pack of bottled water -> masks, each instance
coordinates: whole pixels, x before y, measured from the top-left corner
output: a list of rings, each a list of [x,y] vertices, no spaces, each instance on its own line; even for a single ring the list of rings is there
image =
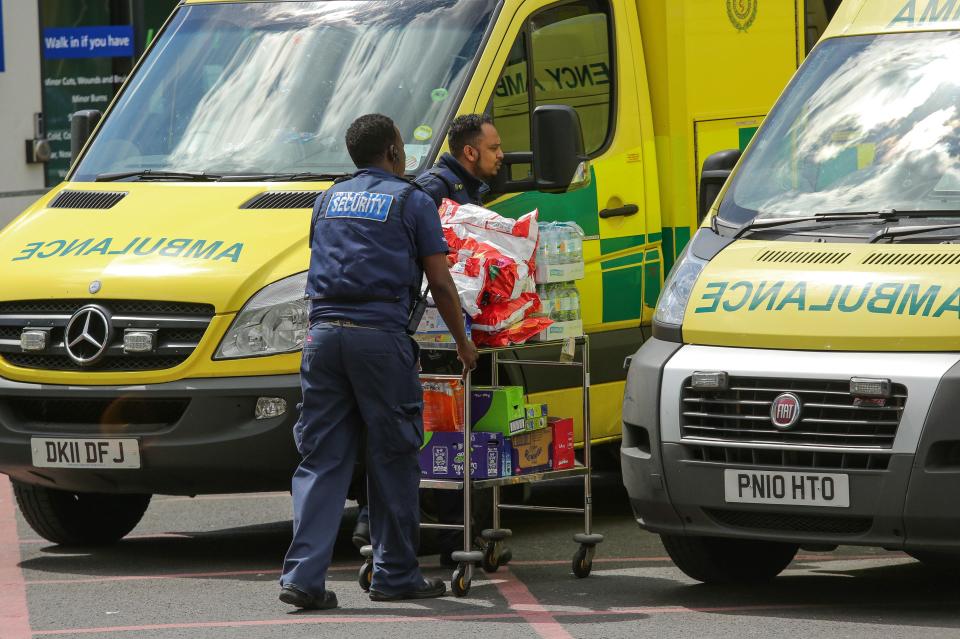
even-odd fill
[[[584,272],[584,260],[583,249],[584,233],[577,224],[570,222],[551,222],[539,224],[539,239],[536,256],[537,272],[536,277],[537,283],[548,283],[570,281],[582,279]]]

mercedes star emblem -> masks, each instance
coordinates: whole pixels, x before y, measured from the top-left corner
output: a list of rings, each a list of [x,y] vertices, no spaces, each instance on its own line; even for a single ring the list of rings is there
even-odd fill
[[[70,319],[66,328],[64,342],[68,356],[77,364],[81,366],[88,366],[97,362],[105,353],[111,342],[112,330],[107,311],[97,305],[88,305],[78,310]]]
[[[98,293],[101,289],[101,283],[99,280],[95,280],[90,283],[88,290],[90,294],[94,294]]]

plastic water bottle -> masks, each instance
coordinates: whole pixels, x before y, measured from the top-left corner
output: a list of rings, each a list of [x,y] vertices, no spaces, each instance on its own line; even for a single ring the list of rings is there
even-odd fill
[[[571,242],[570,261],[574,263],[578,263],[583,261],[583,236],[576,228],[572,229]]]
[[[571,283],[570,287],[572,304],[571,321],[581,320],[581,310],[579,292],[575,285]]]

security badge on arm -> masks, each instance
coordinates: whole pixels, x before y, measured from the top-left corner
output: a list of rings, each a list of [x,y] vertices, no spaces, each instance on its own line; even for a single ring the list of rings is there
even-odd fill
[[[328,219],[335,218],[357,218],[380,222],[386,222],[394,197],[388,194],[365,192],[348,192],[344,191],[335,193],[331,198],[324,217]]]

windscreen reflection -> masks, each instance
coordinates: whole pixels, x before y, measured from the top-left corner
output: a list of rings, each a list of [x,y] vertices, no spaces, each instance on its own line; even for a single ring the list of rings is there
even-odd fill
[[[407,145],[408,167],[412,172],[425,162],[434,137],[442,132],[490,21],[495,0],[365,0],[348,2],[285,2],[199,5],[182,7],[115,107],[76,172],[75,180],[92,180],[99,174],[145,169],[233,174],[317,172],[336,173],[354,170],[342,140],[349,123],[362,113],[379,112],[394,118]]]

